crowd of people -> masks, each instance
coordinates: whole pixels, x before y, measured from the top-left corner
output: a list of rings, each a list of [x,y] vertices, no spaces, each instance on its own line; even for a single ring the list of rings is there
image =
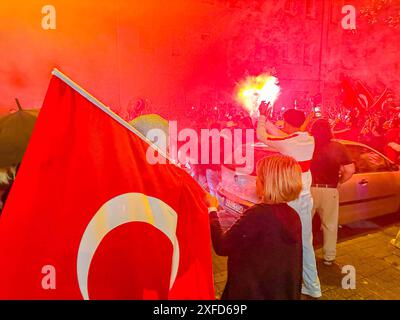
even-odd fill
[[[216,187],[219,181],[217,165],[209,163],[203,173],[210,192],[205,200],[209,210],[212,242],[217,254],[228,256],[228,278],[222,299],[300,299],[301,294],[317,299],[322,295],[313,245],[312,220],[314,214],[318,213],[321,217],[324,240],[323,250],[325,265],[331,265],[335,259],[339,211],[338,186],[349,180],[354,172],[354,165],[346,150],[340,143],[333,141],[331,124],[327,120],[315,118],[312,112],[307,118],[302,110],[291,109],[287,110],[281,115],[278,127],[267,104],[261,104],[258,119],[252,119],[242,111],[235,109],[232,105],[227,104],[217,107],[207,106],[199,109],[193,108],[188,116],[193,121],[193,128],[238,128],[242,129],[253,128],[259,141],[271,146],[281,154],[261,159],[257,164],[257,182],[255,187],[259,202],[244,212],[228,231],[223,231],[219,217],[219,205],[216,196]]]
[[[335,260],[338,226],[339,204],[339,187],[353,176],[355,167],[351,158],[342,144],[334,139],[342,139],[362,142],[385,154],[392,160],[397,162],[400,154],[400,120],[398,110],[393,110],[371,114],[345,110],[329,118],[312,110],[307,116],[304,112],[295,108],[282,111],[280,114],[271,114],[268,104],[262,103],[259,108],[259,115],[256,120],[231,104],[209,105],[200,108],[192,107],[187,117],[193,121],[193,128],[226,128],[255,129],[255,135],[258,140],[278,151],[281,155],[275,155],[264,158],[259,161],[256,168],[257,180],[255,188],[259,202],[244,212],[229,230],[224,232],[220,225],[219,214],[220,208],[216,196],[216,187],[219,182],[220,167],[209,164],[196,178],[203,177],[210,193],[205,200],[209,210],[212,241],[216,254],[228,256],[228,279],[222,299],[300,299],[301,294],[317,299],[322,295],[313,245],[312,222],[315,213],[320,216],[323,239],[324,265],[331,266]],[[2,200],[4,204],[18,168],[14,168],[0,174],[0,184],[7,185]]]
[[[322,297],[313,244],[312,221],[315,214],[319,214],[323,236],[323,250],[324,264],[330,266],[335,262],[339,214],[339,195],[338,188],[352,177],[355,172],[355,166],[350,154],[339,140],[348,140],[363,143],[384,154],[394,162],[398,163],[400,159],[400,114],[398,109],[362,111],[355,109],[326,110],[321,112],[321,108],[311,108],[306,116],[305,112],[295,108],[272,113],[266,104],[260,106],[258,119],[251,118],[244,112],[228,104],[215,106],[209,105],[200,108],[192,107],[190,117],[193,121],[193,126],[222,129],[224,128],[255,129],[258,140],[280,152],[281,156],[273,156],[262,159],[257,166],[257,192],[260,202],[248,209],[227,232],[223,232],[218,217],[218,202],[215,197],[220,173],[219,168],[214,165],[205,166],[204,173],[196,175],[200,183],[208,187],[210,194],[206,201],[210,209],[210,219],[213,245],[217,254],[228,256],[228,279],[222,299],[299,299],[301,294],[314,298]]]
[[[218,124],[222,128],[253,128],[254,124],[252,119],[247,112],[235,105],[231,103],[218,103],[212,104],[191,105],[188,115],[188,119],[190,119],[189,127],[197,129],[205,128],[209,127],[214,124]]]
[[[400,148],[400,114],[398,110],[391,110],[393,111],[384,112],[380,111],[370,114],[366,113],[362,114],[358,113],[352,114],[343,121],[342,119],[338,118],[332,120],[335,137],[339,139],[355,141],[363,143],[386,155],[391,160],[397,163],[399,162]]]
[[[400,108],[392,107],[385,109],[376,109],[368,111],[355,108],[351,109],[346,108],[342,105],[337,105],[325,109],[320,104],[310,107],[295,107],[293,108],[304,112],[312,118],[314,115],[328,119],[336,139],[348,140],[362,143],[367,145],[387,156],[391,160],[396,163],[400,162]],[[216,104],[206,104],[197,106],[193,105],[188,112],[188,119],[191,119],[190,127],[195,128],[205,128],[213,126],[217,124],[219,128],[254,128],[255,124],[255,120],[250,117],[247,112],[231,103],[218,103]],[[277,125],[281,125],[284,112],[288,110],[284,108],[275,108],[272,117]]]
[[[222,233],[218,218],[218,200],[210,195],[205,199],[209,209],[213,244],[217,254],[228,256],[228,278],[223,297],[227,299],[299,299],[302,294],[316,299],[322,296],[313,245],[312,220],[314,213],[320,214],[324,239],[323,247],[324,263],[329,266],[335,261],[338,224],[339,202],[338,187],[350,179],[355,170],[353,162],[343,145],[333,140],[332,128],[328,120],[322,119],[311,121],[311,117],[306,118],[304,112],[293,109],[287,110],[283,115],[283,124],[278,128],[268,117],[268,106],[263,102],[260,107],[260,116],[257,123],[257,139],[279,151],[280,156],[271,156],[261,159],[257,165],[257,179],[256,188],[259,202],[244,212],[231,228]],[[308,122],[312,123],[310,133],[305,130]]]

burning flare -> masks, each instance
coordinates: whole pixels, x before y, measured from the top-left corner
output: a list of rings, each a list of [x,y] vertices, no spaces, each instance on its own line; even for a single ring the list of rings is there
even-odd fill
[[[257,76],[249,76],[245,79],[238,83],[237,90],[237,101],[249,112],[250,116],[256,115],[259,105],[262,101],[270,102],[272,108],[280,93],[280,89],[277,78],[269,74],[262,74]]]

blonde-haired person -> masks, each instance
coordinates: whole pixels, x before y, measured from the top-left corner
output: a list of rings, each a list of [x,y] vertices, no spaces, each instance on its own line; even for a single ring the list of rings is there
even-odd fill
[[[15,179],[16,174],[19,168],[19,164],[15,166],[14,166],[4,169],[0,169],[0,213],[1,213],[4,207],[6,201],[8,197],[10,191]]]
[[[260,202],[244,212],[238,220],[224,233],[221,227],[217,214],[218,200],[210,195],[206,196],[206,202],[209,208],[212,241],[216,254],[223,256],[228,256],[228,278],[222,299],[283,300],[300,299],[301,295],[302,273],[302,241],[301,222],[297,212],[286,204],[297,198],[302,190],[301,169],[297,162],[291,157],[279,155],[264,158],[257,163],[257,180],[256,184],[257,192]]]

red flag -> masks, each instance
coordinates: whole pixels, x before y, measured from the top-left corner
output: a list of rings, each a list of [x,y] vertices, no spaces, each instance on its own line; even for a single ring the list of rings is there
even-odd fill
[[[83,91],[64,76],[56,71],[52,79],[32,137],[12,190],[0,219],[0,299],[214,299],[208,213],[202,201],[203,191],[186,172],[172,164],[149,164],[146,160],[146,151],[149,145],[124,123],[93,98],[82,96]]]
[[[381,110],[383,110],[388,98],[389,98],[390,93],[388,89],[389,88],[385,88],[381,95],[379,95],[370,108],[371,111],[375,112]]]
[[[374,101],[374,98],[372,94],[368,88],[360,81],[356,81],[355,91],[357,92],[359,102],[365,110],[368,110],[370,108]]]
[[[364,112],[365,111],[365,107],[361,100],[357,91],[348,77],[343,77],[341,81],[341,84],[343,92],[343,105],[347,108],[351,110],[356,109],[360,111],[360,112]]]

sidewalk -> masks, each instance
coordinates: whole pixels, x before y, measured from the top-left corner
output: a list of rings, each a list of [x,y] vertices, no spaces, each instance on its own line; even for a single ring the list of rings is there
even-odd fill
[[[400,300],[400,250],[389,244],[390,240],[395,237],[400,227],[400,223],[367,235],[357,237],[353,239],[344,241],[338,244],[336,264],[330,267],[327,267],[321,263],[318,263],[318,268],[323,294],[322,299],[327,300]],[[346,275],[341,273],[343,265],[354,265],[356,272],[356,290],[346,290],[341,288],[341,279]],[[322,253],[320,249],[316,251],[317,258],[322,258]]]
[[[325,266],[322,262],[322,249],[316,250],[317,261],[317,265],[323,293],[321,300],[400,300],[400,250],[389,244],[390,240],[395,237],[400,228],[400,222],[389,226],[370,231],[365,235],[359,235],[349,239],[339,240],[337,248],[337,258],[335,264],[331,266]],[[224,288],[226,280],[226,258],[217,256],[213,251],[214,275],[216,297],[220,298]],[[342,267],[346,265],[353,265],[356,271],[356,289],[342,289],[341,283],[343,278],[347,274],[342,274]],[[221,220],[223,225],[227,227],[234,221],[235,217],[230,215],[226,215]]]

